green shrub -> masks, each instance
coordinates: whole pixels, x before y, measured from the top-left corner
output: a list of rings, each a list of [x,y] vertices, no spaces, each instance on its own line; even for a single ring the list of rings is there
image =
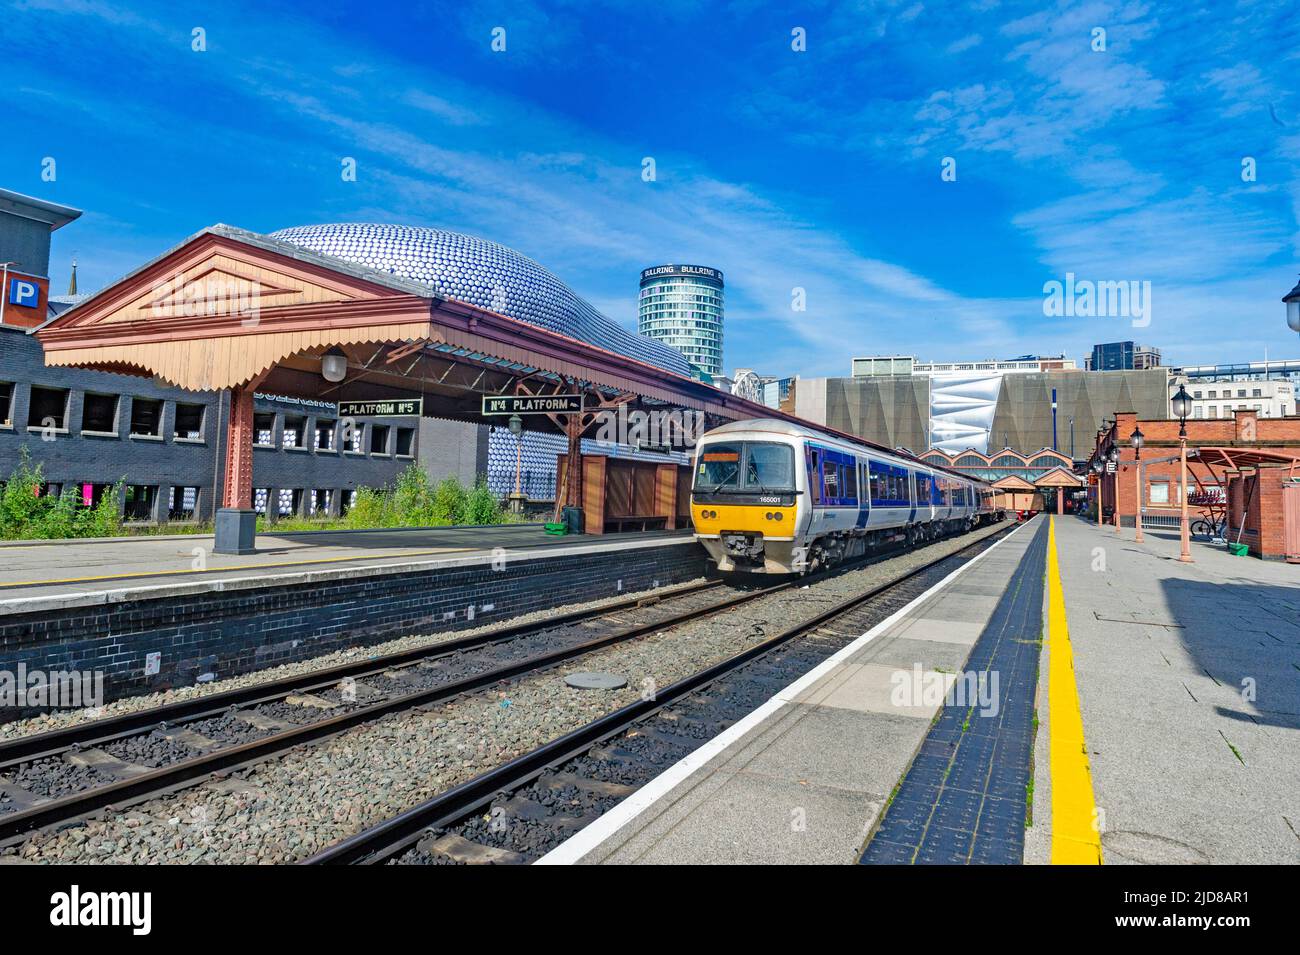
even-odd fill
[[[27,447],[22,447],[18,464],[7,480],[0,498],[0,539],[21,540],[120,536],[122,524],[118,508],[124,482],[120,482],[105,491],[99,503],[93,508],[82,507],[79,489],[67,486],[59,496],[40,494],[45,482],[42,465],[33,465]]]
[[[439,483],[433,495],[433,503],[430,523],[435,526],[456,525],[467,523],[466,517],[469,494],[457,478],[450,476]]]
[[[488,487],[485,478],[480,477],[467,499],[466,516],[466,524],[477,525],[499,524],[504,520],[500,503]]]

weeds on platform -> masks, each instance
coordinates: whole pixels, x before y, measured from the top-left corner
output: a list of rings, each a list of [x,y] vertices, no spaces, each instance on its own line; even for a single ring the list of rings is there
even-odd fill
[[[59,495],[49,493],[40,463],[33,466],[28,449],[22,447],[18,464],[6,480],[0,493],[0,540],[44,540],[74,538],[112,537],[120,533],[122,524],[119,507],[124,481],[103,490],[99,502],[86,507],[77,488],[65,487]]]

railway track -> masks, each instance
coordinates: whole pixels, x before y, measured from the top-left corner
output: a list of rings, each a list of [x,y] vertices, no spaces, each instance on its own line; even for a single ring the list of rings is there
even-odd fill
[[[337,734],[355,726],[493,686],[502,681],[546,669],[591,652],[709,616],[789,588],[808,584],[810,577],[739,591],[712,580],[531,623],[496,628],[474,635],[109,718],[0,743],[0,847],[21,842],[39,830],[65,827],[103,811],[119,810],[157,796],[202,783]]]
[[[852,596],[742,652],[663,689],[652,698],[630,704],[320,852],[303,864],[520,864],[534,861],[616,805],[646,782],[718,734],[969,559],[1015,529],[1010,526],[963,549],[920,566],[895,579]]]

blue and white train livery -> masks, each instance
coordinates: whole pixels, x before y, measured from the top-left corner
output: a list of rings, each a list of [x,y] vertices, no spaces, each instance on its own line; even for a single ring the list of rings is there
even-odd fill
[[[696,448],[691,503],[695,534],[722,572],[797,573],[818,569],[892,542],[904,541],[908,546],[1004,518],[994,490],[984,483],[897,453],[778,419],[755,419],[727,424],[707,433]]]

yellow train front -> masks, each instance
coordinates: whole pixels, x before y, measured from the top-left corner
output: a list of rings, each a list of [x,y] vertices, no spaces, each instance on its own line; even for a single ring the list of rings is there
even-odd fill
[[[803,472],[801,443],[786,424],[765,419],[727,424],[709,433],[697,448],[690,510],[696,536],[722,572],[795,573],[806,568],[806,552],[798,544],[809,517]]]
[[[787,574],[813,571],[887,547],[913,546],[1002,518],[988,485],[951,470],[934,467],[911,456],[779,419],[756,419],[725,424],[704,436],[696,451],[690,508],[696,536],[723,574]]]

